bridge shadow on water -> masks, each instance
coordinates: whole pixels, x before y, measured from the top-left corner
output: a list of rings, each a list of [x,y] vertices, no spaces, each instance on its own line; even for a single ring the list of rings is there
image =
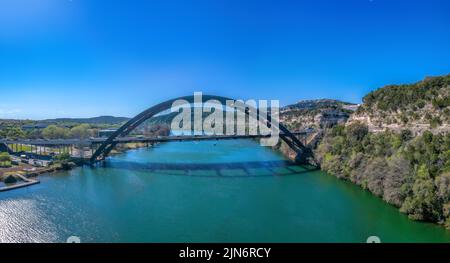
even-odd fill
[[[289,161],[262,161],[242,162],[220,163],[161,163],[151,162],[147,163],[128,161],[115,160],[113,161],[106,161],[99,165],[99,167],[137,171],[147,171],[154,174],[172,175],[181,176],[210,177],[231,178],[281,176],[289,176],[312,172],[318,170],[318,167],[299,165]]]

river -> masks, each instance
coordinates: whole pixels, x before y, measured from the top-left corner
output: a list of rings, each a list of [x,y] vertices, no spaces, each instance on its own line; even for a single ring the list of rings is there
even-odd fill
[[[226,141],[174,142],[160,144],[155,147],[135,150],[111,157],[104,164],[97,167],[80,167],[70,171],[41,176],[41,184],[21,189],[0,193],[0,242],[65,242],[69,236],[78,236],[82,242],[365,242],[368,236],[378,236],[382,242],[450,242],[450,233],[440,226],[412,221],[382,200],[354,185],[312,168],[294,165],[288,162],[278,153],[263,147],[251,140],[230,140]]]

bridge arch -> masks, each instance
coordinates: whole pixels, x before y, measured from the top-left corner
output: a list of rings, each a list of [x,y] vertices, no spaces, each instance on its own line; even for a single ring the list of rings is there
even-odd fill
[[[160,113],[171,108],[172,104],[177,100],[184,100],[190,103],[194,103],[194,95],[189,96],[184,96],[168,100],[151,107],[137,115],[122,126],[105,140],[97,149],[90,158],[90,163],[92,164],[105,158],[117,144],[114,140],[119,137],[125,137],[142,123]],[[307,163],[307,159],[311,154],[310,150],[303,145],[298,138],[279,122],[280,138],[293,150],[294,150],[297,156],[295,161],[302,163]],[[233,100],[230,98],[211,95],[202,95],[202,102],[204,103],[209,100],[216,100],[225,105],[227,100]],[[272,124],[274,122],[269,118],[267,121]],[[238,108],[236,110],[244,110]],[[248,111],[244,113],[248,115]]]

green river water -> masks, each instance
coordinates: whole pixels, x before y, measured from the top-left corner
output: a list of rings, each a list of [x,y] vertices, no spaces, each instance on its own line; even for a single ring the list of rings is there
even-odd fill
[[[450,233],[440,226],[412,221],[382,200],[354,185],[312,168],[293,165],[278,153],[260,146],[257,142],[249,140],[231,140],[225,141],[181,142],[164,143],[151,148],[135,150],[111,157],[103,165],[96,167],[80,167],[70,171],[41,176],[41,184],[21,189],[0,193],[0,242],[65,242],[69,236],[78,236],[82,242],[365,242],[368,236],[378,236],[382,242],[450,242]]]

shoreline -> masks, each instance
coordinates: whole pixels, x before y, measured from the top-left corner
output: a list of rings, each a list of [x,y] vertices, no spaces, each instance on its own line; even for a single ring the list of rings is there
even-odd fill
[[[28,181],[30,177],[38,177],[39,175],[56,173],[55,172],[64,170],[69,171],[77,167],[80,167],[86,165],[90,165],[84,159],[80,158],[76,158],[74,157],[66,162],[70,165],[65,168],[59,163],[54,164],[49,167],[43,168],[38,168],[34,171],[30,171],[18,170],[14,176],[19,176],[24,182],[26,177]],[[110,157],[111,156],[122,154],[130,150],[135,150],[143,148],[151,147],[154,145],[141,145],[137,144],[132,146],[127,146],[126,149],[116,149],[110,153]],[[31,184],[21,183],[20,187],[16,184],[9,186],[1,187],[0,191],[7,191],[1,189],[6,188],[11,188],[7,190],[10,190],[23,187],[35,184],[35,183]],[[19,187],[12,187],[17,186]]]
[[[40,181],[36,179],[31,179],[25,176],[18,174],[15,175],[22,179],[23,183],[16,183],[12,185],[7,185],[3,187],[0,188],[0,192],[3,192],[26,187],[40,183]]]

